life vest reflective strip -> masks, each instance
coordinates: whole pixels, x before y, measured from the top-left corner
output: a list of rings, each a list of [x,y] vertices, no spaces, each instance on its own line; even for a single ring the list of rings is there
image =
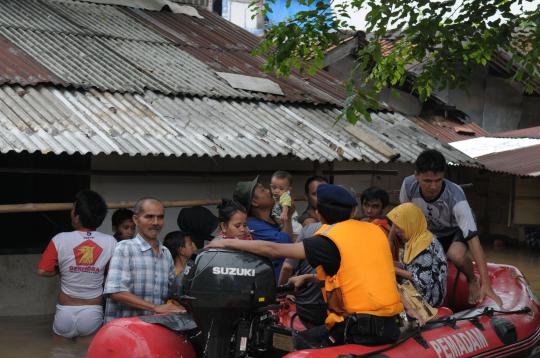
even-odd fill
[[[349,220],[332,225],[323,225],[315,235],[324,236],[333,241],[339,250],[341,261],[338,271],[334,276],[327,275],[321,265],[317,269],[318,278],[324,282],[323,295],[328,307],[327,327],[331,328],[335,324],[343,321],[346,316],[358,313],[387,317],[397,315],[403,310],[397,285],[390,246],[384,233],[374,224],[353,220]]]

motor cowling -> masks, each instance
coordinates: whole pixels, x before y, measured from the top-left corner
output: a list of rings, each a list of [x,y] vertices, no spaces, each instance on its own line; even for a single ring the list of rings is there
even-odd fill
[[[270,260],[249,253],[234,251],[212,249],[199,253],[194,261],[185,268],[182,288],[184,301],[201,331],[203,338],[203,356],[211,358],[221,358],[229,356],[231,349],[230,343],[239,322],[251,314],[275,301],[276,287],[273,265]]]

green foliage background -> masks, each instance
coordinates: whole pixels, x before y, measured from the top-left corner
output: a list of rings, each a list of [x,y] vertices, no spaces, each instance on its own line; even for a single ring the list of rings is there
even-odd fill
[[[316,4],[315,10],[298,12],[291,20],[272,26],[266,34],[263,42],[255,52],[267,58],[264,69],[280,76],[289,76],[292,70],[312,75],[322,67],[325,54],[330,47],[339,44],[342,31],[357,31],[349,22],[349,14],[365,8],[368,12],[366,18],[369,42],[358,51],[358,61],[352,70],[363,82],[353,85],[352,77],[346,84],[348,95],[341,115],[354,124],[359,118],[370,119],[369,110],[377,108],[377,94],[385,87],[403,86],[409,69],[414,65],[416,75],[408,77],[411,82],[410,89],[425,101],[434,90],[449,88],[465,88],[475,67],[486,66],[496,53],[506,53],[510,59],[508,66],[512,71],[514,80],[522,82],[526,93],[532,93],[531,81],[540,81],[539,61],[540,57],[540,11],[537,0],[534,10],[525,11],[523,6],[534,2],[519,0],[464,0],[418,1],[396,0],[355,0],[339,4],[316,2],[312,0],[298,0],[299,4],[308,5]],[[380,40],[390,35],[395,36],[395,45],[391,53],[382,55]],[[254,2],[251,6],[257,11],[272,12],[273,0],[264,3]]]

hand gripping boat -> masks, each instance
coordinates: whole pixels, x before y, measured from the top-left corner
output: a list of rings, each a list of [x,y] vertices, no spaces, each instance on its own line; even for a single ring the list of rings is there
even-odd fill
[[[190,313],[185,315],[157,315],[114,320],[101,328],[91,343],[88,353],[88,358],[145,357],[227,358],[232,357],[282,357],[286,350],[292,350],[292,335],[303,327],[294,314],[294,304],[276,304],[273,270],[270,261],[251,254],[222,250],[211,250],[200,253],[188,270],[181,295]],[[349,358],[364,357],[404,357],[408,358],[433,357],[540,357],[540,303],[519,271],[513,266],[489,264],[488,268],[493,288],[504,302],[504,308],[499,308],[488,298],[474,308],[467,304],[468,289],[464,276],[451,267],[448,279],[448,291],[445,305],[454,311],[441,309],[445,314],[421,328],[405,331],[399,341],[391,345],[377,346],[344,345],[335,347],[298,351],[287,354],[286,358],[331,357]]]

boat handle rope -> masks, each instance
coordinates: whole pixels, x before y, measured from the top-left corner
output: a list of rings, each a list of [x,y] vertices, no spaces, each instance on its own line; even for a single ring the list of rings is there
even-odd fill
[[[385,348],[375,351],[359,355],[355,354],[338,355],[338,358],[362,358],[371,357],[386,352],[399,346],[411,338],[413,338],[426,349],[430,347],[422,336],[422,332],[430,329],[429,326],[440,324],[448,325],[452,327],[457,327],[456,322],[461,321],[469,321],[476,326],[476,324],[481,325],[479,318],[483,316],[493,317],[496,314],[500,315],[521,314],[527,314],[532,311],[530,307],[526,306],[518,310],[508,311],[498,310],[491,307],[486,307],[478,314],[471,316],[455,318],[451,317],[429,321],[423,327],[418,326],[397,341]],[[483,325],[481,329],[477,326],[478,328],[483,330]]]

